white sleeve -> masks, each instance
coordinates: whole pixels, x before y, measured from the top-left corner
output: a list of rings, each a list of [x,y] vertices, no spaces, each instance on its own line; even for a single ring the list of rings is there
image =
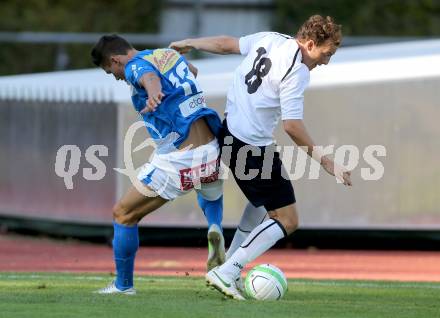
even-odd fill
[[[280,83],[280,93],[281,115],[281,120],[292,119],[303,119],[303,110],[304,92],[309,83],[310,74],[308,69],[304,64],[300,64],[299,67],[295,67]]]
[[[272,34],[269,32],[260,32],[258,33],[252,34],[245,36],[239,38],[239,46],[241,55],[247,55],[255,43],[269,34]]]

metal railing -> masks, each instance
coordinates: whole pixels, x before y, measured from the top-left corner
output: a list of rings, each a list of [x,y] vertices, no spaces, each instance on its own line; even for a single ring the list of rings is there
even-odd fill
[[[36,32],[26,31],[24,32],[0,32],[0,43],[18,43],[41,44],[52,44],[57,45],[57,55],[55,63],[55,70],[61,70],[66,69],[69,62],[69,57],[65,46],[68,44],[94,44],[104,33],[85,33],[63,32]],[[175,35],[167,34],[153,34],[147,33],[143,34],[135,33],[123,33],[118,35],[120,35],[129,41],[130,43],[144,45],[148,47],[162,47],[167,46],[171,42],[178,39]],[[345,36],[343,40],[342,46],[353,46],[396,42],[428,39],[431,37],[414,37],[364,36]],[[196,36],[191,34],[179,38],[187,38]]]

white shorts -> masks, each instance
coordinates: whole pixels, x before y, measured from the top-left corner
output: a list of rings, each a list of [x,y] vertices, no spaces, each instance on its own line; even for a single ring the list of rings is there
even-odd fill
[[[187,193],[193,189],[202,195],[202,197],[209,201],[217,200],[223,194],[223,180],[219,179],[220,171],[220,149],[216,138],[209,143],[187,151],[177,151],[166,154],[155,154],[151,162],[144,165],[138,175],[138,179],[149,187],[165,200],[172,200]]]

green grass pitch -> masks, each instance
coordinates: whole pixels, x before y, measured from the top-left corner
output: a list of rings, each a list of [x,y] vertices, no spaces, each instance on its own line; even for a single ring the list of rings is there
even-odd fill
[[[135,282],[138,294],[134,296],[118,295],[96,295],[93,291],[106,285],[112,278],[108,275],[37,273],[0,273],[0,318],[58,317],[121,317],[128,318],[143,317],[189,317],[193,318],[200,317],[206,318],[213,317],[247,318],[260,317],[318,317],[322,318],[367,317],[376,318],[387,317],[418,317],[423,318],[440,317],[440,283],[421,283],[353,281],[307,280],[288,280],[289,289],[283,300],[270,302],[256,301],[246,301],[242,302],[226,299],[219,293],[206,287],[203,279],[199,277],[153,277],[145,276],[137,277]]]

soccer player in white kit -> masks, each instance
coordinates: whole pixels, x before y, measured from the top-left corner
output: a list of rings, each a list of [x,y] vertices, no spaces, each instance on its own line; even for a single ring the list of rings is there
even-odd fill
[[[221,54],[240,54],[246,57],[234,72],[233,82],[228,92],[226,108],[226,118],[223,124],[224,136],[222,141],[223,151],[228,147],[232,148],[229,166],[237,183],[249,201],[237,232],[243,227],[243,221],[250,227],[251,233],[236,233],[233,243],[227,254],[227,261],[206,274],[207,283],[228,296],[240,300],[245,299],[237,288],[237,283],[244,266],[262,254],[281,239],[295,231],[298,225],[298,217],[294,192],[291,182],[285,178],[286,174],[278,153],[274,149],[273,131],[281,118],[283,122],[284,130],[298,146],[306,147],[308,155],[317,160],[328,173],[335,176],[345,185],[351,186],[350,173],[336,164],[329,158],[319,153],[303,122],[303,107],[304,91],[309,83],[309,72],[318,65],[326,65],[341,43],[341,26],[336,24],[331,17],[313,15],[300,28],[295,37],[273,32],[262,32],[238,38],[223,36],[189,39],[171,43],[170,47],[184,53],[194,49]],[[240,170],[243,166],[260,172],[249,181]],[[267,178],[265,155],[271,153],[273,161]],[[266,212],[270,217],[259,225]]]

